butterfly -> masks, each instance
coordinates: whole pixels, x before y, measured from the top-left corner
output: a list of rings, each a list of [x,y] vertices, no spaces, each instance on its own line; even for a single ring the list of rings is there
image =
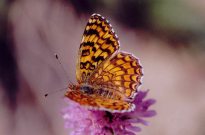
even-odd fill
[[[137,93],[137,89],[140,84],[141,86],[141,79],[143,75],[142,71],[142,67],[139,62],[137,58],[131,54],[125,52],[119,51],[120,45],[118,37],[115,33],[110,23],[102,16],[98,14],[93,14],[89,19],[84,31],[78,54],[77,64],[76,69],[76,75],[78,84],[74,85],[69,83],[69,90],[65,94],[65,96],[83,106],[93,109],[103,110],[111,112],[129,112],[135,109],[135,105],[132,103]]]

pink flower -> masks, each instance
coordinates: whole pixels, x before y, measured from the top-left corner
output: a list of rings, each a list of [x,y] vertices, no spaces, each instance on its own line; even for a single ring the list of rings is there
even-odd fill
[[[137,131],[138,132],[141,131],[140,124],[147,125],[148,125],[148,122],[143,118],[152,117],[156,115],[156,111],[154,110],[149,110],[149,107],[155,103],[155,99],[145,99],[146,95],[147,95],[148,91],[139,91],[133,102],[136,106],[135,110],[131,112],[119,113],[112,113],[105,111],[103,111],[89,110],[70,100],[66,98],[66,102],[68,102],[69,106],[64,109],[62,113],[65,120],[65,127],[71,129],[71,135],[135,135]]]

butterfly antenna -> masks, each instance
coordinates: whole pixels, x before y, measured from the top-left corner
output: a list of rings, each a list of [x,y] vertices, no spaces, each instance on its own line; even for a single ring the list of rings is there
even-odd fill
[[[53,54],[54,54],[55,57],[58,62],[63,70],[65,77],[66,75],[66,80],[69,81],[67,82],[71,84],[72,82],[68,79],[68,75],[65,69],[62,64],[60,59],[59,58],[58,54],[54,52],[51,48],[46,48]],[[43,32],[40,31],[39,35],[40,34],[41,35],[44,40],[42,40],[46,43],[44,44],[48,44],[47,40],[44,38],[43,37],[45,36]]]
[[[62,91],[68,88],[68,86],[57,90],[56,90],[48,92],[45,94],[43,95],[46,97],[49,95],[54,94],[54,93]]]
[[[70,84],[74,84],[67,78],[69,78],[67,73],[63,65],[62,64],[61,59],[60,61],[59,57],[57,53],[54,53],[56,59],[60,65],[65,75],[67,80],[69,83]]]

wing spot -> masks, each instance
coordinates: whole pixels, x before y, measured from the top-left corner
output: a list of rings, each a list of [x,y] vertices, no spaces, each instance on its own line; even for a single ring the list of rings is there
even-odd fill
[[[127,81],[131,81],[130,75],[124,75],[124,80]]]
[[[129,82],[124,82],[124,86],[127,88],[130,88],[130,84],[132,83]]]
[[[120,67],[116,67],[110,70],[110,72],[113,72],[111,73],[116,72],[122,69]]]
[[[128,55],[124,57],[124,60],[127,61],[131,61],[131,57]]]
[[[127,89],[125,90],[125,94],[128,98],[131,94],[131,90],[130,89]]]
[[[89,69],[92,70],[96,69],[95,68],[95,65],[90,65]]]
[[[96,36],[95,34],[94,34],[90,36],[89,40],[91,43]]]
[[[90,26],[86,26],[85,30],[88,31],[90,28]]]
[[[94,35],[94,34],[98,36],[99,37],[100,36],[98,31],[95,29],[91,29],[87,31],[85,29],[84,34],[84,35],[88,35],[86,36],[90,35]]]
[[[124,63],[125,62],[121,59],[119,60],[117,60],[116,63],[118,65],[120,65]]]
[[[92,56],[92,60],[95,62],[103,61],[104,59],[104,57],[102,56],[97,56],[99,57]]]
[[[97,43],[101,45],[102,44],[104,43],[104,40],[100,39],[98,39]]]
[[[102,52],[102,50],[101,49],[97,49],[97,50],[94,55],[96,57],[98,57]]]
[[[133,81],[137,81],[137,75],[132,75],[131,77]]]
[[[112,65],[110,65],[105,69],[108,71],[113,68],[114,68],[114,65],[110,64]]]
[[[90,19],[89,18],[88,23],[92,23],[92,20],[94,19]]]
[[[136,61],[133,61],[132,63],[132,67],[133,65],[134,67],[138,65]]]
[[[90,50],[88,49],[84,50],[82,50],[82,56],[86,56],[90,55]]]
[[[121,81],[122,79],[122,77],[121,76],[117,76],[116,78],[115,76],[115,80],[117,80]]]
[[[94,42],[88,42],[90,41],[81,43],[81,46],[88,46],[93,47],[94,46]]]
[[[112,36],[112,35],[108,33],[110,32],[106,32],[103,36],[104,39],[106,39]]]
[[[97,27],[97,25],[93,24],[92,27],[92,29],[96,29]]]
[[[93,52],[96,52],[96,48],[94,46],[92,49]]]
[[[126,63],[121,66],[125,69],[131,68],[131,64],[130,63]]]
[[[119,53],[119,55],[118,53],[116,57],[120,59],[123,58],[122,53]]]
[[[141,74],[142,74],[141,70],[142,69],[138,68],[136,69],[136,73],[140,75]]]
[[[117,71],[119,72],[115,72],[116,77],[117,76],[126,74],[125,73],[124,71]]]
[[[100,47],[103,49],[105,49],[109,47],[109,45],[108,44],[104,44]]]
[[[130,74],[135,74],[134,68],[131,68],[127,70],[127,73]]]

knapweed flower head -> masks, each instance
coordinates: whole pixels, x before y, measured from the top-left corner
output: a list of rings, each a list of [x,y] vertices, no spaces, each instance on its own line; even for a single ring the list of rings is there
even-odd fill
[[[155,110],[150,110],[149,107],[155,103],[155,99],[145,99],[146,95],[147,95],[148,91],[139,91],[133,102],[136,106],[136,107],[133,111],[129,112],[121,113],[111,113],[106,111],[94,110],[89,110],[72,101],[66,98],[66,102],[68,102],[69,106],[64,109],[62,113],[65,120],[65,127],[70,129],[71,131],[70,135],[134,135],[142,129],[138,126],[141,124],[144,125],[148,125],[148,122],[143,118],[152,117],[156,115],[156,114]]]

